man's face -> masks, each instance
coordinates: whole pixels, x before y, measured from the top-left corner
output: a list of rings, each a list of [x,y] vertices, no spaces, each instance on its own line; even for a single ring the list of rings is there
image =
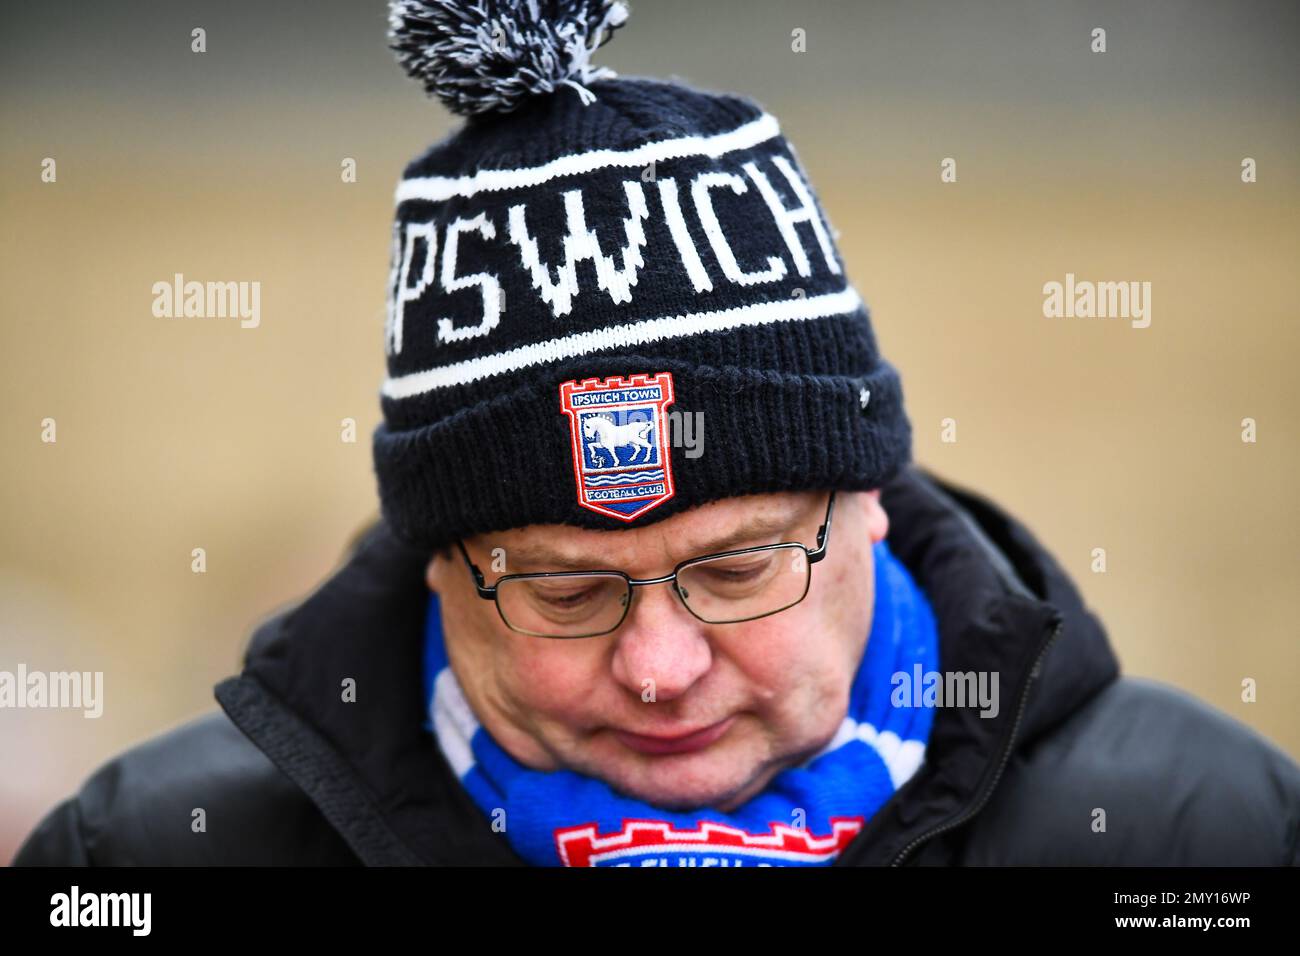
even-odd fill
[[[626,619],[614,633],[565,641],[517,633],[504,624],[492,602],[477,597],[469,570],[455,548],[430,562],[426,580],[439,597],[449,661],[470,705],[488,731],[518,762],[538,770],[568,769],[603,780],[625,794],[674,810],[708,806],[729,811],[759,793],[780,770],[799,764],[831,740],[847,710],[850,689],[872,619],[874,573],[871,544],[885,537],[889,523],[875,491],[837,494],[828,552],[813,568],[808,593],[801,603],[768,617],[734,624],[708,624],[692,615],[667,583],[637,587]],[[491,586],[500,575],[491,571],[494,549],[503,549],[508,572],[619,569],[638,579],[666,575],[682,560],[718,551],[793,540],[814,548],[829,492],[746,495],[704,505],[645,527],[603,532],[556,525],[526,527],[467,539],[464,546]],[[672,738],[709,727],[706,733],[667,748],[643,737]]]

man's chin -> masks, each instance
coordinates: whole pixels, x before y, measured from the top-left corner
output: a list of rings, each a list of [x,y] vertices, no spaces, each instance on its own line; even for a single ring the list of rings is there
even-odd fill
[[[641,801],[661,809],[676,812],[689,812],[709,808],[724,812],[728,812],[743,801],[737,800],[738,788],[682,789],[678,788],[657,786],[650,788],[625,789],[611,784],[621,794]]]
[[[684,812],[708,808],[728,813],[762,790],[780,768],[773,767],[752,738],[736,736],[734,729],[708,747],[696,752],[653,756],[631,750],[611,735],[601,734],[580,752],[571,749],[568,759],[559,761],[571,771],[603,781],[619,794],[665,810]]]
[[[726,772],[715,764],[702,771],[684,764],[672,765],[663,758],[650,758],[648,762],[629,768],[621,768],[613,776],[601,775],[611,787],[622,794],[666,810],[681,812],[710,808],[729,813],[762,789],[766,782],[762,767],[742,772]]]

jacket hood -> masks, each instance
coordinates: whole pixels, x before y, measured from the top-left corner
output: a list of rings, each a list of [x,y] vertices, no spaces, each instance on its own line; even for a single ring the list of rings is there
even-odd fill
[[[234,723],[310,797],[362,861],[371,864],[521,864],[462,788],[426,728],[421,676],[428,554],[401,542],[382,520],[367,528],[343,563],[305,600],[268,618],[255,630],[245,654],[243,672],[216,685],[216,698]],[[990,798],[1012,753],[1063,720],[1118,676],[1118,664],[1100,622],[1086,607],[1066,573],[1021,524],[983,497],[949,484],[911,465],[882,489],[881,501],[891,519],[888,543],[931,600],[940,632],[939,669],[998,673],[1000,700],[997,716],[982,717],[975,707],[937,709],[923,766],[868,823],[836,864],[901,863],[922,843],[973,818]],[[353,680],[356,700],[343,700],[343,686]]]

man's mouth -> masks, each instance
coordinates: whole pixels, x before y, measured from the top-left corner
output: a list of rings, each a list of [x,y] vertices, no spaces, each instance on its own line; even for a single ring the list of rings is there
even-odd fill
[[[719,739],[729,728],[735,719],[734,715],[715,724],[679,735],[666,736],[646,735],[619,730],[613,730],[614,735],[626,746],[643,754],[654,755],[679,754],[703,749]]]

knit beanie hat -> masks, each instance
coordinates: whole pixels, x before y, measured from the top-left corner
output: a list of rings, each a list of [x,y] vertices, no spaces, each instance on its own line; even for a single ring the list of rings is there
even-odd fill
[[[847,279],[832,228],[793,149],[772,116],[748,99],[643,78],[621,78],[589,60],[628,16],[624,4],[605,0],[400,0],[390,7],[390,44],[408,72],[466,122],[409,163],[397,188],[385,333],[387,367],[372,450],[384,518],[399,538],[430,551],[474,534],[543,523],[607,530],[646,525],[706,502],[738,495],[792,490],[877,489],[909,461],[911,437],[898,374],[879,354],[866,306]]]

